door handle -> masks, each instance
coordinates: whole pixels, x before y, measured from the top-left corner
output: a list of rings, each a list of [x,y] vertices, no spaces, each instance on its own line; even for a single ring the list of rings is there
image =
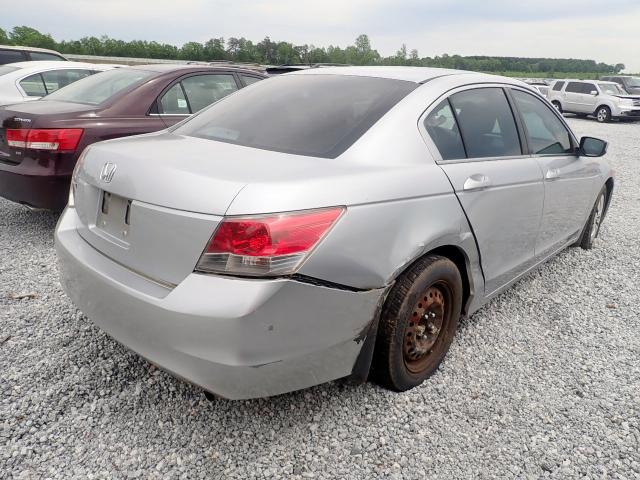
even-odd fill
[[[474,174],[466,179],[463,185],[463,190],[466,191],[480,190],[491,186],[491,182],[488,176],[481,174]]]
[[[548,180],[555,180],[559,178],[560,176],[560,169],[554,168],[552,168],[547,171],[545,175],[545,179]]]

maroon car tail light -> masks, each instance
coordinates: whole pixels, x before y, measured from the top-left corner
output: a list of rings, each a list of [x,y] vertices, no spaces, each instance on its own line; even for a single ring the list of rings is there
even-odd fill
[[[83,129],[6,129],[7,144],[12,147],[38,150],[61,151],[75,151],[83,133]]]
[[[315,247],[327,234],[345,210],[342,206],[324,209],[259,216],[239,217],[226,218],[222,220],[198,262],[196,272],[230,274],[249,276],[275,276],[291,274],[295,272]]]

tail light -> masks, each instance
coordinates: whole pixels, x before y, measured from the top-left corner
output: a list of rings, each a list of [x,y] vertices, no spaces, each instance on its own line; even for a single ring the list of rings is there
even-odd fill
[[[265,216],[238,217],[224,219],[218,227],[196,266],[196,271],[208,273],[221,273],[251,276],[272,276],[292,274],[297,270],[313,249],[328,232],[345,210],[341,207],[300,212],[294,212]]]
[[[38,150],[61,151],[74,151],[77,147],[84,129],[7,129],[6,134],[7,144],[12,147]]]

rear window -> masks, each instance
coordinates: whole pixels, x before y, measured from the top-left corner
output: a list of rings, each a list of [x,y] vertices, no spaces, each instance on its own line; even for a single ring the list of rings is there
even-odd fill
[[[6,66],[0,66],[0,76],[15,71],[20,69],[16,67]]]
[[[141,83],[146,79],[157,74],[156,72],[134,69],[120,68],[99,73],[75,82],[48,95],[46,99],[51,100],[98,105],[107,101],[116,95]]]
[[[553,86],[553,90],[556,91],[560,91],[564,85],[566,83],[563,81],[556,81]]]
[[[325,158],[335,158],[347,149],[400,100],[418,86],[414,82],[367,77],[332,75],[288,75],[256,83],[252,88],[243,89],[216,103],[176,129],[174,133],[267,150]]]

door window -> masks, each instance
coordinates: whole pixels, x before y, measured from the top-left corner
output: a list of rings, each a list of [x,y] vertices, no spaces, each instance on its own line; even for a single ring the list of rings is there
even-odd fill
[[[594,83],[583,83],[582,86],[582,93],[585,94],[591,94],[591,92],[596,91],[597,93],[597,89]]]
[[[570,93],[583,93],[583,91],[582,82],[569,82],[565,90],[565,92]]]
[[[75,69],[71,70],[64,69],[66,70],[56,70],[44,72],[42,74],[47,92],[47,93],[51,93],[76,81],[89,76],[93,74],[94,72],[90,70]]]
[[[20,81],[20,85],[22,89],[23,89],[27,96],[34,97],[41,97],[47,95],[47,93],[43,79],[41,74],[35,74],[30,76],[29,76]]]
[[[522,151],[514,117],[504,92],[499,88],[481,88],[459,92],[451,96],[450,100],[456,115],[468,158],[480,158],[522,155]]]
[[[466,158],[464,146],[456,120],[448,100],[444,100],[425,118],[424,125],[429,135],[438,149],[443,160],[461,159]]]
[[[233,76],[228,74],[218,75],[212,75],[200,75],[188,77],[181,81],[191,108],[191,113],[195,113],[220,99],[237,90],[237,85]]]
[[[572,144],[570,134],[563,124],[546,104],[534,96],[519,90],[512,90],[516,105],[522,117],[525,127],[530,150],[535,154],[569,154],[573,152]]]
[[[566,83],[563,81],[556,81],[553,86],[553,90],[556,91],[560,91],[564,85]]]
[[[0,49],[0,64],[5,64],[25,61],[26,59],[22,51],[16,50],[4,50]]]
[[[245,85],[248,86],[261,80],[263,78],[251,76],[241,75],[241,77]]]
[[[182,87],[180,83],[175,83],[160,99],[161,114],[182,115],[189,115],[191,112]]]

